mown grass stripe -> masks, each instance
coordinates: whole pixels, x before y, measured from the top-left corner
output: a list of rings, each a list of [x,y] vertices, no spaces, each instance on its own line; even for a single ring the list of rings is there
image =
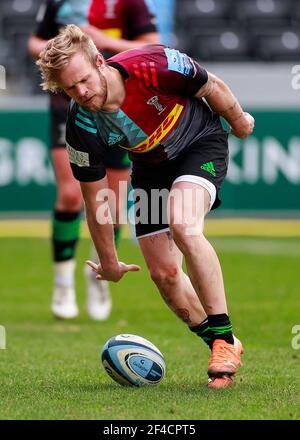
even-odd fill
[[[276,237],[281,238],[296,237],[300,237],[300,220],[268,220],[228,219],[210,219],[206,221],[205,233],[209,237]],[[34,237],[49,237],[50,223],[48,220],[15,219],[13,220],[0,220],[0,237],[8,236],[13,237],[25,236]],[[128,225],[124,225],[122,235],[130,236]],[[241,243],[244,240],[240,238]]]

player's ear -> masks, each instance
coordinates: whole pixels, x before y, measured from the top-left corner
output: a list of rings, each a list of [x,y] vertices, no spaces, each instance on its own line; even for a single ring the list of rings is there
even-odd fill
[[[104,59],[101,53],[98,53],[96,57],[96,63],[97,67],[102,68],[103,68],[105,64]]]

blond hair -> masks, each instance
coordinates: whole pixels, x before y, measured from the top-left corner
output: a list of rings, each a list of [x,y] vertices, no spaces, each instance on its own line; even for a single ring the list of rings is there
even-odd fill
[[[50,40],[40,54],[37,62],[36,63],[40,70],[43,82],[41,84],[43,90],[48,90],[55,92],[60,88],[56,80],[57,74],[60,70],[67,66],[73,55],[80,51],[83,53],[87,60],[89,60],[92,65],[96,65],[96,59],[98,51],[92,39],[82,32],[79,27],[72,25],[66,25],[56,37]]]

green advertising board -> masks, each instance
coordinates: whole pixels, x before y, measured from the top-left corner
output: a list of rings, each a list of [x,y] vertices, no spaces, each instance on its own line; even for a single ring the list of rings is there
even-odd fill
[[[228,175],[224,184],[221,195],[223,202],[219,212],[233,211],[237,214],[252,211],[267,212],[271,213],[279,210],[282,214],[300,211],[300,111],[281,111],[260,110],[253,112],[256,122],[254,135],[243,141],[230,136],[230,161]],[[54,176],[48,152],[48,111],[2,111],[0,113],[0,209],[2,213],[15,211],[50,211],[53,205],[55,194]]]
[[[49,211],[54,202],[55,194],[55,181],[50,158],[48,152],[48,113],[45,111],[27,111],[0,111],[0,197],[1,203],[0,212],[13,211]]]
[[[254,134],[245,140],[240,140],[230,135],[230,160],[228,174],[222,190],[222,197],[224,201],[222,208],[228,210],[251,211],[280,211],[285,212],[300,211],[300,112],[296,111],[250,111],[256,119]]]

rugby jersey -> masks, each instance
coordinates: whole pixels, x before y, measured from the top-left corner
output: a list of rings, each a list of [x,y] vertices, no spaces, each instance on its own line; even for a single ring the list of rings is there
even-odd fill
[[[81,181],[94,181],[103,178],[105,174],[103,159],[104,152],[111,148],[121,148],[126,149],[135,166],[148,166],[177,157],[181,152],[201,139],[216,133],[224,132],[218,115],[201,99],[193,98],[198,90],[207,82],[208,76],[206,70],[188,56],[174,49],[160,45],[147,45],[142,48],[130,50],[114,56],[107,60],[109,65],[119,70],[124,79],[126,94],[125,100],[119,109],[113,112],[99,111],[92,114],[73,101],[70,107],[67,124],[66,140],[71,165],[75,178]]]

